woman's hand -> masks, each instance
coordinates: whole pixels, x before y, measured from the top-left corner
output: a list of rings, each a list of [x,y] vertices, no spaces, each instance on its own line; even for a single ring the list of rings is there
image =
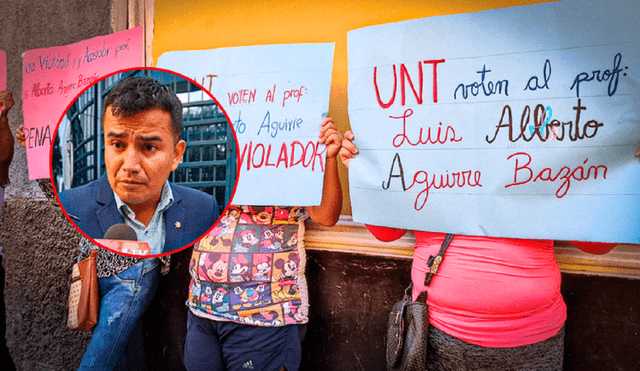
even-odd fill
[[[12,93],[6,90],[2,91],[0,91],[0,107],[2,112],[2,116],[6,116],[7,115],[9,110],[13,107],[14,103],[14,101],[12,97]]]
[[[340,150],[341,148],[342,136],[339,130],[337,129],[333,120],[330,116],[322,120],[322,126],[319,135],[319,143],[326,145],[326,158],[335,158]]]
[[[357,147],[353,143],[354,135],[351,131],[347,131],[344,135],[344,139],[342,141],[342,147],[339,152],[341,160],[346,168],[348,168],[350,159],[355,157],[358,152]]]
[[[24,126],[25,125],[21,125],[16,129],[15,133],[15,137],[16,139],[23,148],[26,148],[26,137],[23,130]]]

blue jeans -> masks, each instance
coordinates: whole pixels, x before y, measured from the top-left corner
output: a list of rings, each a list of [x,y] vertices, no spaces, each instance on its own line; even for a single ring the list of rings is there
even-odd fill
[[[98,279],[100,298],[100,305],[98,323],[94,328],[91,340],[80,365],[79,370],[113,370],[124,352],[132,331],[138,323],[152,300],[157,287],[160,274],[160,261],[156,259],[144,259],[137,264],[113,276]]]

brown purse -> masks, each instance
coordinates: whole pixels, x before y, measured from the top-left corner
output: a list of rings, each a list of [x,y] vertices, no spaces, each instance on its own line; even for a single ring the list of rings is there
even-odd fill
[[[81,261],[73,265],[72,278],[68,303],[68,319],[67,324],[69,329],[80,331],[89,331],[97,324],[99,305],[98,280],[97,275],[96,257],[99,250],[93,250],[88,258]]]
[[[427,300],[427,289],[433,277],[437,272],[442,261],[446,250],[454,236],[453,234],[446,234],[438,254],[429,258],[427,263],[429,268],[425,281],[425,288],[413,302],[412,297],[412,283],[406,288],[404,298],[393,305],[389,315],[389,319],[387,328],[386,349],[387,371],[424,371],[427,363],[427,354],[429,319]]]

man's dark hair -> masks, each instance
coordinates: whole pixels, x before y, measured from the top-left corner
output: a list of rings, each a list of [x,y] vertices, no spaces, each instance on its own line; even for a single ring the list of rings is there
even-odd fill
[[[158,108],[170,114],[171,118],[171,130],[174,135],[175,143],[180,140],[183,128],[182,109],[182,104],[175,94],[169,88],[153,78],[132,76],[119,81],[107,95],[104,101],[101,120],[103,124],[106,110],[110,105],[111,109],[111,114],[115,117],[123,117],[128,118],[150,109]]]

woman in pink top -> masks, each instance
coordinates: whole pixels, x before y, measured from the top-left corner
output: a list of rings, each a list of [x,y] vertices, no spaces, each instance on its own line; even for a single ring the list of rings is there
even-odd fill
[[[559,268],[555,260],[552,240],[517,239],[456,235],[449,246],[439,270],[428,288],[428,301],[430,317],[428,370],[483,370],[562,369],[564,334],[563,326],[566,319],[566,306],[560,292],[561,277]],[[444,238],[444,233],[413,231],[416,239],[412,268],[413,296],[414,300],[424,288],[428,257],[437,255]],[[393,241],[405,234],[406,230],[366,225],[373,235],[383,241]],[[357,149],[353,144],[353,133],[347,131],[340,154],[343,162],[348,168],[349,160],[357,154]],[[605,243],[571,242],[578,248],[589,253],[604,254],[616,245]]]

